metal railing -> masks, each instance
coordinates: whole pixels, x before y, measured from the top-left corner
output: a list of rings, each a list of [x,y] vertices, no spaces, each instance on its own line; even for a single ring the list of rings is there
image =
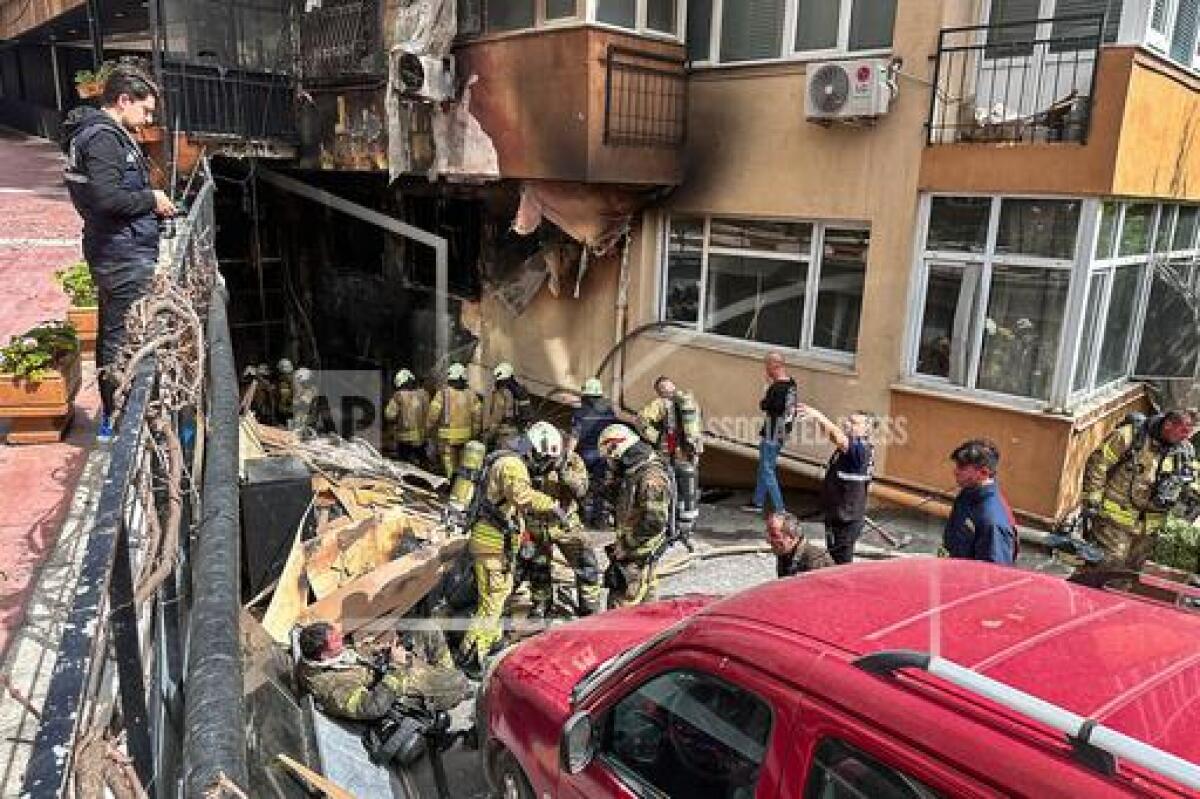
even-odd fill
[[[293,102],[294,79],[289,75],[169,61],[162,64],[162,75],[166,97],[167,125],[196,136],[229,138],[247,142],[280,141],[294,143],[298,138]]]
[[[386,72],[383,62],[382,43],[380,39],[379,8],[377,0],[355,0],[335,5],[328,5],[305,12],[300,21],[300,57],[301,75],[306,84],[342,82],[356,78],[385,76]]]
[[[611,45],[607,49],[606,65],[604,143],[611,146],[652,147],[678,149],[685,143],[687,120],[687,87],[685,59]]]
[[[1098,13],[945,29],[940,32],[928,121],[928,144],[944,144],[970,142],[1086,142],[1090,128],[1100,53],[1106,25],[1106,14]]]
[[[216,288],[207,304],[206,379],[197,406],[163,416],[163,357],[152,354],[138,362],[120,413],[115,439],[48,689],[21,795],[39,799],[71,795],[81,780],[99,778],[106,767],[128,758],[127,778],[135,778],[150,797],[198,796],[221,775],[233,783],[246,786],[245,744],[241,718],[242,677],[237,618],[239,606],[236,459],[237,389],[221,290]],[[177,277],[215,268],[213,182],[205,167],[205,180],[173,238],[164,244],[163,266]],[[162,549],[152,558],[155,533],[169,527],[174,508],[180,522],[177,550]],[[145,579],[162,564],[168,573]]]

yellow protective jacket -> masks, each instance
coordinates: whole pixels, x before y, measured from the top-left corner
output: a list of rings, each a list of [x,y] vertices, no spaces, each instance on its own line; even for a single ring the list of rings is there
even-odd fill
[[[346,655],[331,662],[301,661],[297,671],[300,687],[312,694],[318,706],[328,715],[343,719],[369,721],[384,717],[396,699],[406,693],[405,677],[397,670],[388,671],[375,685],[373,669],[351,652],[347,651]]]
[[[562,530],[567,531],[583,527],[579,514],[579,503],[588,495],[589,479],[586,463],[577,453],[571,451],[561,465],[536,481],[537,489],[553,497],[569,518],[566,528],[555,518],[535,517],[531,522],[531,527],[541,535]]]
[[[491,442],[503,442],[520,432],[520,425],[516,400],[511,390],[503,386],[492,389],[488,399],[484,427],[485,437]]]
[[[637,423],[638,432],[643,438],[660,452],[665,452],[667,445],[666,435],[672,420],[673,407],[671,401],[657,396],[638,412]]]
[[[510,530],[523,530],[527,520],[539,517],[557,518],[558,504],[553,497],[533,487],[529,472],[523,459],[515,453],[500,453],[490,464],[483,478],[484,501],[489,507],[481,509],[479,516],[472,526],[471,536],[476,548],[486,548],[498,553],[505,552],[505,534],[495,516],[502,518]]]
[[[1173,446],[1165,444],[1149,433],[1140,433],[1137,425],[1125,424],[1115,429],[1091,455],[1087,462],[1083,486],[1083,500],[1098,509],[1100,516],[1129,531],[1141,528],[1144,533],[1155,532],[1165,521],[1172,507],[1163,507],[1155,503],[1155,490],[1159,480],[1185,469],[1200,470],[1192,445],[1188,442]]]
[[[623,480],[619,499],[616,508],[616,539],[626,557],[641,560],[649,558],[665,539],[670,521],[670,506],[672,499],[672,488],[666,465],[660,457],[656,456],[631,471]]]
[[[434,396],[428,408],[428,428],[431,432],[436,430],[439,441],[446,445],[461,445],[477,437],[481,427],[482,403],[478,396],[468,388],[460,389],[445,385]]]
[[[417,388],[396,390],[385,408],[385,420],[395,425],[397,443],[420,446],[425,443],[430,401],[428,393],[422,388]]]

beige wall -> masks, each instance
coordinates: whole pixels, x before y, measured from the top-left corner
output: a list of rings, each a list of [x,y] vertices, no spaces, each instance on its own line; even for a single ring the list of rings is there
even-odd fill
[[[0,40],[18,36],[69,11],[85,6],[84,0],[12,0],[0,4]]]

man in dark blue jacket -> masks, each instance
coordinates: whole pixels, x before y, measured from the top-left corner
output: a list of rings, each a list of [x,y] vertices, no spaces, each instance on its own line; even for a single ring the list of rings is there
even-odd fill
[[[943,546],[949,557],[978,560],[1008,565],[1014,564],[1019,548],[1017,528],[1012,512],[1000,491],[995,478],[998,469],[999,453],[995,444],[985,440],[971,440],[959,446],[950,456],[954,464],[955,480],[961,490],[953,504],[951,514],[945,528]]]
[[[597,378],[589,378],[582,387],[580,407],[572,412],[571,431],[566,450],[578,452],[587,467],[589,475],[588,495],[584,503],[584,521],[590,526],[602,526],[607,512],[604,499],[608,473],[607,462],[597,446],[601,431],[620,421],[609,402],[604,396],[601,381]]]
[[[68,158],[64,176],[73,203],[84,222],[82,249],[98,291],[99,321],[97,356],[103,412],[98,439],[110,439],[115,381],[105,369],[114,363],[124,340],[125,320],[131,306],[147,292],[157,263],[159,248],[159,217],[172,216],[176,210],[168,195],[151,187],[147,160],[131,134],[152,121],[158,92],[142,73],[119,67],[108,77],[99,110],[85,106],[71,111],[64,123],[63,146]]]

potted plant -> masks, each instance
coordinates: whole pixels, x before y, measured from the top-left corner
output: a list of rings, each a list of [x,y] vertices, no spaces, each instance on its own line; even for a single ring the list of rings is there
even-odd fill
[[[70,303],[67,313],[67,320],[75,329],[82,353],[94,356],[98,329],[98,301],[97,290],[86,262],[80,261],[55,273],[55,278],[59,285],[68,296]]]
[[[103,93],[107,80],[115,65],[109,61],[104,61],[96,72],[88,70],[81,70],[76,72],[74,78],[77,93],[81,99],[86,99],[98,97]]]
[[[9,443],[18,444],[55,442],[61,439],[73,416],[73,402],[81,383],[79,344],[74,328],[67,322],[46,322],[12,339],[7,346],[0,348],[0,418],[12,419],[8,437]]]

